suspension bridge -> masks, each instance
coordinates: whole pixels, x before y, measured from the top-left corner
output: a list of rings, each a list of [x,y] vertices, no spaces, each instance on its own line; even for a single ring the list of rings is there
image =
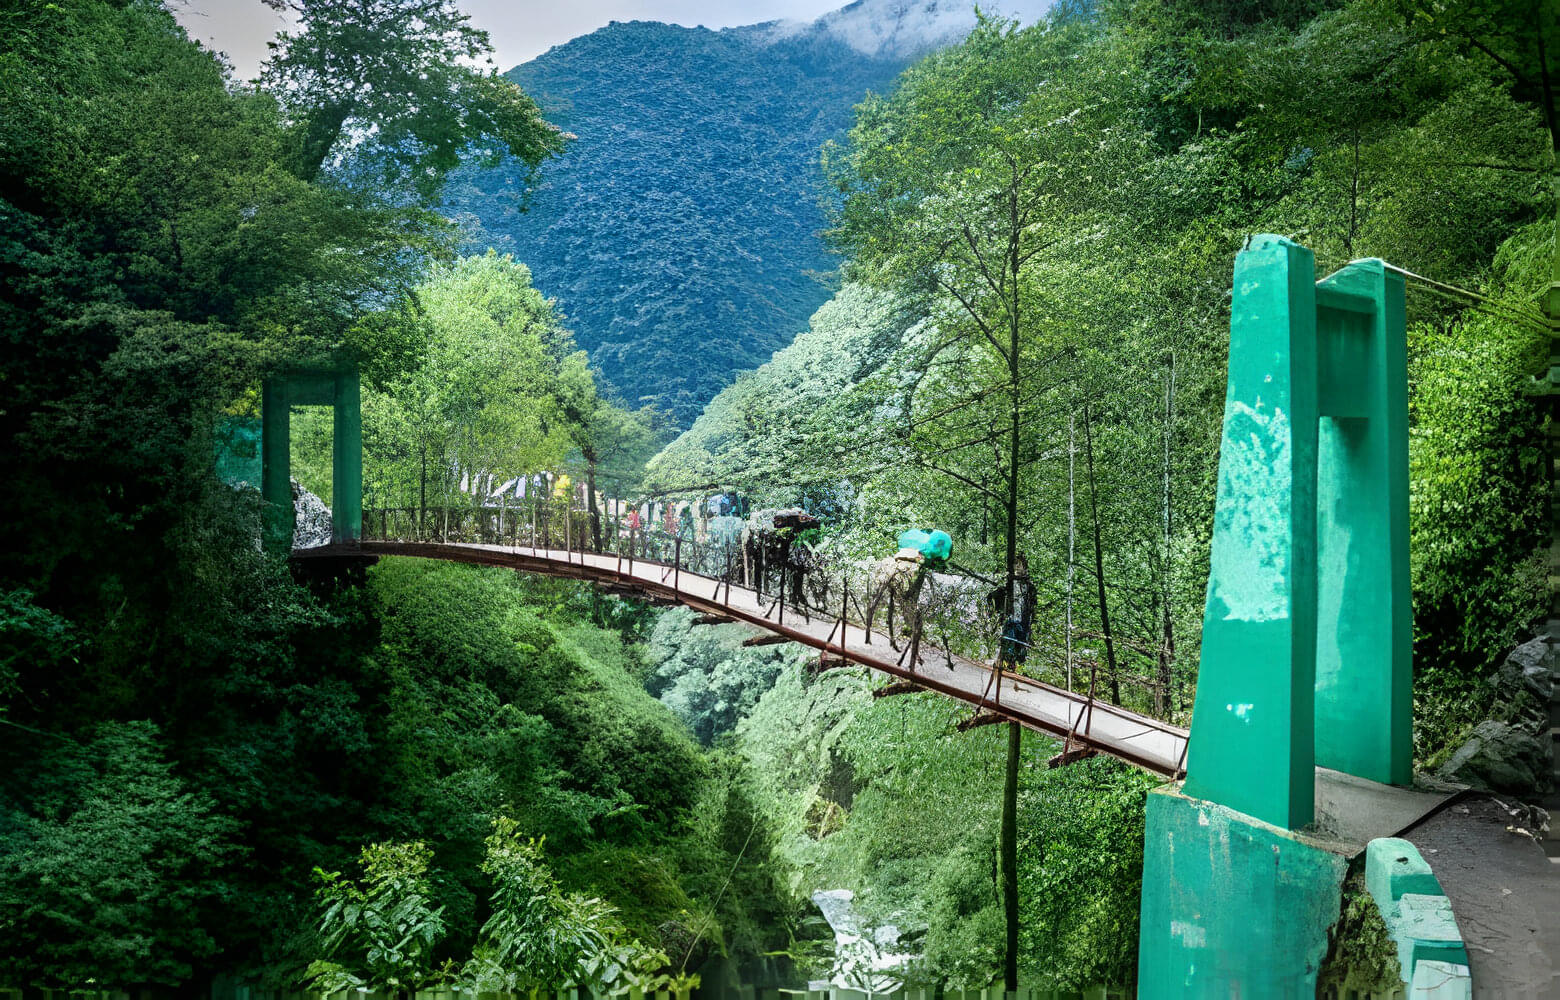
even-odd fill
[[[873,626],[872,601],[852,603],[848,585],[809,606],[797,587],[787,601],[784,582],[766,595],[762,575],[748,581],[698,572],[675,553],[671,563],[542,544],[515,531],[436,541],[364,537],[356,371],[319,371],[268,381],[264,391],[262,492],[267,504],[266,544],[283,552],[292,545],[288,420],[289,406],[316,402],[335,406],[332,544],[291,552],[295,562],[389,556],[436,558],[587,581],[609,591],[692,608],[707,623],[739,622],[762,632],[748,643],[793,642],[818,650],[818,670],[855,664],[892,678],[879,695],[926,689],[975,708],[967,726],[1008,720],[1064,741],[1057,763],[1093,754],[1106,754],[1172,780],[1147,797],[1138,996],[1313,996],[1349,860],[1368,849],[1367,882],[1401,951],[1403,982],[1417,989],[1422,975],[1456,978],[1465,997],[1469,959],[1441,887],[1399,834],[1447,802],[1413,789],[1405,272],[1375,260],[1357,261],[1318,281],[1312,252],[1281,237],[1258,236],[1237,257],[1232,287],[1229,365],[1208,583],[1192,727],[1186,730],[1096,697],[1047,684],[922,639],[918,656],[902,652]],[[1438,914],[1434,941],[1415,914],[1428,907]]]
[[[676,556],[671,564],[612,554],[524,545],[367,539],[293,551],[295,560],[400,555],[493,566],[590,582],[616,593],[631,593],[697,610],[710,622],[738,622],[820,651],[820,666],[860,665],[906,684],[895,691],[931,690],[975,707],[974,722],[1011,721],[1064,741],[1064,754],[1103,753],[1171,779],[1183,778],[1189,731],[1115,705],[1088,693],[1069,691],[944,649],[922,640],[914,665],[894,647],[886,633],[869,628],[850,608],[849,590],[840,587],[840,606],[829,610],[785,599],[782,592],[767,596],[752,587],[732,584],[729,573],[720,578],[689,571]]]

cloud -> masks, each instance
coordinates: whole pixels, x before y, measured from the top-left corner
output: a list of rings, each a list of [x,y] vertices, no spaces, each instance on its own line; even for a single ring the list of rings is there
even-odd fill
[[[836,0],[590,0],[463,0],[461,6],[471,15],[473,23],[491,34],[500,68],[507,69],[531,59],[550,48],[590,32],[614,20],[656,20],[688,26],[727,27],[783,19],[812,20],[844,4]],[[258,0],[190,0],[173,11],[190,36],[213,50],[227,52],[240,79],[253,79],[268,52],[266,45],[287,22]]]

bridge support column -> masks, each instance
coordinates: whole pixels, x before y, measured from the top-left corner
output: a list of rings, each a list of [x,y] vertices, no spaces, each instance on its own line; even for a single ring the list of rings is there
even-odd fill
[[[1318,764],[1369,780],[1402,785],[1412,783],[1411,599],[1409,581],[1407,383],[1403,280],[1378,260],[1357,261],[1317,283],[1311,251],[1279,237],[1260,236],[1238,256],[1234,276],[1228,382],[1210,572],[1185,790],[1286,829],[1301,829],[1314,819],[1314,767]]]
[[[1412,785],[1412,639],[1409,544],[1408,421],[1404,281],[1377,259],[1354,262],[1316,285],[1320,429],[1317,462],[1317,630],[1315,684],[1315,760],[1318,765],[1385,784]]]
[[[1278,236],[1256,236],[1238,256],[1234,270],[1228,380],[1200,667],[1183,791],[1150,795],[1147,816],[1139,962],[1140,997],[1310,997],[1326,950],[1326,930],[1337,919],[1344,859],[1299,832],[1315,822],[1317,764],[1380,783],[1412,782],[1406,353],[1403,282],[1378,260],[1358,261],[1317,283],[1312,252]]]
[[[295,524],[295,515],[290,476],[290,403],[286,382],[279,379],[271,379],[264,382],[262,389],[262,422],[261,445],[262,460],[261,487],[263,507],[262,533],[264,546],[268,551],[286,553],[291,547]]]
[[[1309,250],[1277,237],[1256,237],[1235,264],[1227,387],[1209,580],[1186,783],[1186,794],[1215,801],[1278,827],[1295,830],[1312,822],[1314,806],[1314,680],[1316,632],[1316,474],[1318,417],[1314,258]]]
[[[288,372],[266,380],[262,387],[262,498],[264,502],[263,542],[268,551],[286,553],[292,548],[295,520],[290,471],[290,413],[292,406],[327,405],[333,408],[332,462],[332,502],[333,542],[360,540],[362,532],[362,457],[359,371],[354,365],[321,370]]]
[[[1328,949],[1328,930],[1338,918],[1347,863],[1343,857],[1307,842],[1303,837],[1209,801],[1193,799],[1165,787],[1148,795],[1138,970],[1138,1000],[1265,998],[1292,1000],[1315,997],[1317,976]]]
[[[334,542],[358,541],[362,536],[362,443],[360,385],[358,371],[354,368],[335,374],[333,390],[333,438],[332,517]]]

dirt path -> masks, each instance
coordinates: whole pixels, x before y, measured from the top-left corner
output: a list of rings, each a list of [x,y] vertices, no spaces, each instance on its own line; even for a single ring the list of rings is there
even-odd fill
[[[1469,952],[1475,996],[1501,1000],[1560,1000],[1560,866],[1551,863],[1540,845],[1528,837],[1506,832],[1514,819],[1496,799],[1476,798],[1452,805],[1403,835],[1420,849],[1449,898]]]

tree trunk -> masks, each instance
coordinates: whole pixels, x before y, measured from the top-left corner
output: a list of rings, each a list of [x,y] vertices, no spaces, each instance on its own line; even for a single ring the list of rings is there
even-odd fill
[[[424,442],[421,449],[421,456],[419,494],[418,535],[419,540],[426,540],[426,517],[427,507],[426,502],[427,480],[427,446]]]
[[[1120,686],[1108,608],[1106,579],[1103,567],[1101,528],[1098,513],[1097,488],[1092,453],[1092,434],[1089,407],[1086,402],[1083,413],[1086,451],[1086,474],[1089,485],[1093,526],[1094,554],[1100,616],[1106,651],[1108,673],[1110,678],[1112,703],[1120,704]]]
[[[594,450],[584,454],[587,461],[587,488],[588,508],[592,534],[593,550],[599,554],[602,550],[602,520],[596,498],[596,470],[597,462]]]
[[[1006,595],[1010,601],[1015,581],[1018,526],[1020,429],[1020,263],[1018,255],[1017,191],[1010,191],[1010,237],[1007,257],[1012,299],[1009,315],[1009,339],[1008,364],[1011,399],[1006,522]],[[1003,874],[1003,900],[1006,936],[1003,971],[1005,990],[1012,992],[1018,991],[1018,963],[1019,911],[1016,842],[1016,821],[1019,761],[1023,730],[1015,723],[1010,723],[1003,802],[1003,813],[1000,855]]]
[[[1075,459],[1076,447],[1075,416],[1069,415],[1069,481],[1068,504],[1068,554],[1066,584],[1066,666],[1067,690],[1073,690],[1074,651],[1073,647],[1074,635],[1074,588],[1076,561],[1075,554]]]
[[[1008,748],[1004,788],[1000,840],[1000,856],[1002,860],[1002,890],[1006,936],[1003,974],[1006,991],[1017,991],[1017,958],[1019,922],[1017,857],[1017,799],[1022,733],[1022,726],[1011,721],[1008,725]]]
[[[326,160],[339,137],[352,109],[350,102],[324,107],[310,115],[302,124],[303,133],[300,142],[296,174],[300,180],[311,183],[316,180]]]

